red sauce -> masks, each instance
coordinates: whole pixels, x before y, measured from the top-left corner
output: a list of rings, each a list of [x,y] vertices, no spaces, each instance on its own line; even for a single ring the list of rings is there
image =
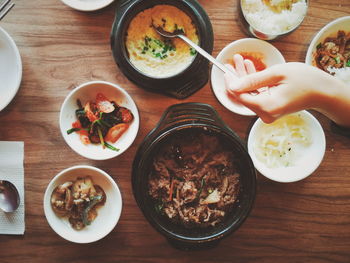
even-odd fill
[[[262,54],[253,52],[240,52],[242,53],[238,53],[244,58],[242,59],[248,59],[252,61],[255,67],[257,72],[266,69],[267,66],[266,65],[263,61],[263,57]],[[231,60],[230,59],[230,64],[234,65],[233,61]]]

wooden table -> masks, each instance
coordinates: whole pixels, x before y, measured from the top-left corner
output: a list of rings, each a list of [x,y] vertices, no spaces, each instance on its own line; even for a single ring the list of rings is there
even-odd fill
[[[202,102],[211,104],[220,114],[224,121],[245,140],[253,118],[240,116],[227,111],[214,97],[209,83],[194,95],[183,101],[144,91],[128,81],[117,67],[112,57],[109,38],[112,23],[114,19],[116,2],[101,11],[90,13],[78,12],[66,6],[58,0],[39,0],[35,1],[17,0],[14,8],[0,24],[13,37],[19,48],[23,63],[23,79],[19,92],[10,105],[0,113],[0,140],[25,141],[25,179],[26,231],[24,236],[0,236],[0,262],[206,262],[350,262],[350,139],[331,133],[329,120],[320,114],[313,112],[325,130],[327,143],[326,152],[323,162],[313,175],[300,182],[287,184],[274,183],[259,174],[256,201],[250,216],[238,231],[222,241],[217,247],[206,251],[180,251],[170,246],[163,236],[154,230],[144,218],[133,197],[131,186],[131,164],[138,146],[149,131],[156,125],[162,113],[168,106],[181,102]],[[75,86],[91,80],[104,80],[119,84],[129,92],[138,106],[141,117],[141,126],[135,142],[129,150],[117,158],[106,161],[92,161],[79,156],[69,148],[60,134],[58,121],[60,107],[65,97]],[[89,164],[100,168],[111,174],[120,187],[124,203],[121,218],[115,229],[105,238],[95,243],[82,245],[68,242],[59,237],[49,226],[45,218],[42,204],[45,189],[51,179],[61,170],[77,164]],[[308,15],[299,29],[293,33],[273,43],[283,54],[287,61],[304,61],[307,48],[312,38],[319,29],[332,20],[350,13],[350,0],[311,0]],[[236,0],[200,0],[212,21],[215,37],[214,56],[226,45],[234,40],[246,37],[237,26]]]

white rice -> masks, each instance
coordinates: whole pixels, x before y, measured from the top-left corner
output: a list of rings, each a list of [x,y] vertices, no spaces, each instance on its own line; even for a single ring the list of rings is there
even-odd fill
[[[305,0],[300,0],[297,2],[292,4],[291,10],[282,10],[279,14],[273,11],[266,5],[260,0],[242,0],[242,9],[246,18],[250,25],[262,33],[268,34],[272,34],[277,35],[291,30],[297,26],[303,19],[306,14],[307,10],[307,5]],[[277,6],[287,0],[272,0],[271,3],[272,5]]]
[[[331,73],[335,75],[334,76],[340,80],[344,81],[347,85],[350,85],[350,67],[338,68],[337,68],[330,67],[326,69]]]

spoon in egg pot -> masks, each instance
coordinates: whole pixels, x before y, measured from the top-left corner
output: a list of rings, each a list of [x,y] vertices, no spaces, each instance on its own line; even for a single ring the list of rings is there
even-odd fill
[[[207,52],[188,38],[185,36],[183,31],[181,30],[175,30],[174,32],[170,32],[166,31],[160,26],[156,26],[152,24],[153,27],[159,35],[160,35],[167,38],[180,38],[193,48],[199,53],[211,62],[216,66],[222,71],[225,73],[229,73],[232,74],[232,72],[225,66],[213,57]]]
[[[20,199],[18,191],[16,187],[11,182],[4,180],[0,180],[0,209],[7,213],[12,212],[13,212],[18,208],[20,203]]]

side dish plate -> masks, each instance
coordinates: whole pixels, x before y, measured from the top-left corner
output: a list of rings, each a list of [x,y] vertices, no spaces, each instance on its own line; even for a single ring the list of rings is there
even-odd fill
[[[63,3],[72,8],[81,11],[95,11],[103,8],[107,6],[113,2],[113,0],[61,0]]]
[[[217,56],[217,60],[224,64],[228,64],[230,59],[231,61],[234,54],[243,52],[254,53],[258,53],[262,56],[262,60],[267,67],[277,64],[285,63],[285,59],[278,49],[271,44],[265,41],[257,39],[249,38],[245,38],[233,42],[227,45]],[[253,116],[256,114],[254,112],[242,105],[234,101],[229,95],[225,87],[224,74],[221,70],[216,67],[212,67],[211,76],[211,83],[212,89],[216,97],[223,106],[229,110],[237,114],[248,116]]]
[[[310,131],[312,141],[310,145],[302,152],[302,156],[300,156],[293,166],[283,166],[275,168],[271,168],[257,158],[256,154],[254,151],[254,147],[257,138],[264,124],[260,118],[255,122],[249,134],[248,141],[248,152],[253,161],[255,168],[263,175],[271,180],[283,183],[287,183],[299,181],[306,178],[314,172],[322,162],[325,152],[326,143],[323,129],[317,119],[310,113],[306,111],[300,111],[299,114],[305,121]]]
[[[16,45],[14,41],[8,33],[4,29],[0,27],[0,89],[1,93],[0,100],[0,111],[4,109],[12,100],[16,94],[20,86],[21,81],[22,77],[22,64],[20,54]]]
[[[306,54],[305,63],[309,65],[316,66],[315,56],[316,50],[318,44],[323,42],[327,37],[334,37],[338,34],[336,33],[340,30],[343,30],[347,32],[350,32],[350,16],[346,16],[334,20],[323,27],[314,37],[310,44]]]

